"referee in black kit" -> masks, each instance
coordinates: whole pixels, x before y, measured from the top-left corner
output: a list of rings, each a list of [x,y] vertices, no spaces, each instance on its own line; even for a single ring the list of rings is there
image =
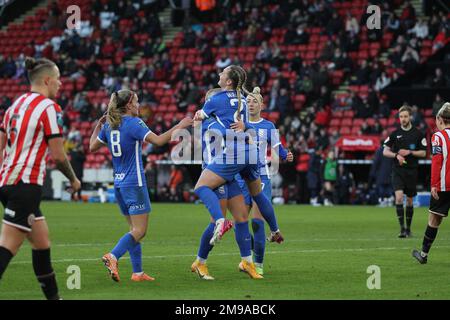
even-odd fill
[[[418,171],[418,158],[424,158],[426,155],[427,142],[425,137],[417,128],[413,127],[411,121],[412,109],[408,106],[404,105],[399,110],[399,116],[401,127],[393,132],[384,142],[383,156],[390,158],[394,158],[392,174],[392,183],[395,194],[395,200],[397,216],[399,221],[401,230],[398,238],[405,238],[411,236],[411,226],[413,215],[413,198],[417,193],[416,187]],[[404,218],[403,197],[404,193],[407,197],[406,208],[406,227]]]

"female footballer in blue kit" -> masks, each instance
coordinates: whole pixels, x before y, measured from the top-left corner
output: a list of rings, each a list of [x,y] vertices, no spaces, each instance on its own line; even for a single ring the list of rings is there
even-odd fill
[[[148,222],[148,216],[151,210],[149,197],[142,162],[141,150],[143,141],[161,146],[168,143],[174,130],[186,128],[192,124],[192,119],[186,118],[166,132],[160,135],[153,133],[139,117],[139,104],[137,94],[130,90],[121,90],[112,94],[108,107],[107,114],[99,120],[90,139],[90,151],[95,152],[106,144],[111,153],[114,172],[114,181],[115,193],[118,204],[130,227],[130,232],[124,235],[110,253],[105,254],[102,259],[112,279],[116,282],[120,281],[118,266],[118,261],[128,250],[133,268],[132,281],[150,281],[155,279],[143,273],[142,264],[142,254],[140,242],[146,234]]]
[[[233,180],[213,190],[218,199],[222,213],[224,219],[228,208],[237,224],[248,224],[248,217],[244,203],[242,192],[237,182]],[[220,125],[214,118],[208,118],[201,122],[202,128],[202,169],[205,169],[215,156],[222,152],[222,134],[216,126]],[[219,239],[213,240],[215,221],[211,216],[211,220],[201,237],[197,257],[191,266],[191,271],[196,273],[202,280],[215,280],[209,273],[206,261],[210,252]],[[238,233],[235,233],[237,243],[243,257],[248,255],[246,244],[239,240]],[[210,89],[206,95],[206,101],[214,94],[222,91],[222,89]],[[253,270],[242,270],[249,274],[250,277],[256,279],[261,277]],[[225,219],[224,229],[227,231],[232,227],[231,221]]]
[[[225,150],[223,154],[215,157],[202,173],[195,187],[195,192],[204,203],[216,223],[212,240],[221,238],[225,231],[225,221],[223,217],[218,199],[213,190],[227,182],[233,181],[236,174],[240,173],[246,182],[251,195],[264,217],[271,227],[272,232],[281,236],[276,220],[272,204],[261,190],[261,181],[259,175],[259,167],[257,162],[251,164],[251,159],[257,159],[257,145],[250,143],[238,143],[237,148],[230,147],[234,142],[234,137],[229,141],[225,140]],[[237,128],[237,123],[243,120],[246,128],[250,128],[247,119],[247,106],[243,96],[244,90],[243,85],[246,80],[245,70],[239,66],[231,65],[223,70],[220,74],[219,86],[224,90],[206,101],[204,108],[196,113],[194,120],[202,120],[213,116],[219,124],[224,138],[229,134],[232,129]],[[239,269],[248,273],[257,274],[251,255],[251,238],[247,222],[244,223],[236,223],[235,228],[237,242],[246,250],[241,250],[242,261],[239,265]],[[237,132],[237,141],[248,141],[248,135],[243,132]],[[239,164],[238,158],[245,153],[245,160]],[[236,151],[230,155],[229,150]]]
[[[261,111],[264,105],[263,100],[259,87],[255,87],[252,93],[247,94],[247,104],[249,112],[249,122],[253,127],[256,132],[256,142],[258,145],[258,157],[260,165],[260,170],[261,186],[264,193],[270,201],[272,198],[272,188],[267,158],[267,148],[268,146],[280,156],[282,160],[293,161],[293,154],[283,147],[279,139],[278,131],[273,123],[265,119],[261,118]],[[244,180],[238,174],[235,178],[242,190],[248,210],[253,212],[252,224],[254,260],[256,269],[259,274],[263,275],[263,262],[265,250],[265,244],[264,219],[257,205],[254,205],[247,187]],[[272,232],[268,239],[271,242],[281,242],[283,239]]]

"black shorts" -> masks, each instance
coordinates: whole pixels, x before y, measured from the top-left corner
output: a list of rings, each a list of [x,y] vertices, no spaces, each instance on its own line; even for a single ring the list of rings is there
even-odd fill
[[[440,216],[447,217],[450,209],[450,191],[445,191],[447,192],[438,192],[439,200],[434,199],[431,195],[430,203],[429,212]]]
[[[408,197],[413,197],[417,195],[417,180],[418,172],[416,168],[410,169],[394,168],[392,174],[392,184],[394,191],[403,190],[404,194]]]
[[[16,185],[8,185],[0,188],[0,199],[5,209],[3,221],[5,224],[10,225],[26,232],[31,232],[32,225],[36,221],[45,219],[39,207],[40,205],[42,193],[42,188],[40,185],[30,184],[25,184],[20,182]]]

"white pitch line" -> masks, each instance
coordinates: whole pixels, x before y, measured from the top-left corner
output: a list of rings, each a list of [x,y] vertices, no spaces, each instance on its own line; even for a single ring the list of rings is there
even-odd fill
[[[285,254],[308,253],[318,253],[341,252],[359,252],[375,250],[389,251],[396,250],[412,250],[412,247],[382,247],[378,248],[352,248],[330,249],[311,249],[305,250],[283,251],[269,251],[265,254]],[[52,263],[77,262],[101,261],[100,257],[96,258],[86,258],[64,259],[58,259],[52,260]],[[142,259],[157,259],[174,258],[195,257],[194,253],[190,254],[169,255],[159,256],[143,256]],[[233,256],[238,255],[238,252],[229,252],[225,253],[214,253],[213,256]],[[10,265],[19,264],[31,264],[31,261],[13,261]],[[432,249],[445,248],[450,248],[450,246],[436,246]],[[130,257],[123,257],[120,259],[124,260],[124,259],[128,260]]]
[[[395,238],[363,238],[359,239],[357,238],[351,239],[353,238],[346,239],[338,238],[332,239],[334,238],[317,238],[315,239],[290,239],[286,240],[286,243],[295,242],[336,242],[341,241],[339,242],[358,241],[378,241],[376,242],[385,241],[403,241]],[[115,245],[116,243],[111,242],[109,243],[60,243],[52,244],[52,247],[76,247],[93,246],[98,247],[111,245]],[[198,239],[194,240],[183,240],[183,243],[198,243]],[[147,244],[156,244],[161,241],[156,241],[148,240]],[[450,240],[450,239],[446,238],[440,238],[439,241],[446,241]],[[146,244],[146,242],[141,242],[142,244]],[[163,243],[167,243],[166,241]]]

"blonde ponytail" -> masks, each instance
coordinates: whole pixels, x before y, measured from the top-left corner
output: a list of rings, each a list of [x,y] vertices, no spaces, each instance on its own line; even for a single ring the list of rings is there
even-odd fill
[[[107,121],[112,129],[117,129],[120,125],[122,120],[122,116],[126,111],[127,106],[131,101],[135,93],[130,90],[121,90],[112,94],[108,105],[107,114]]]

